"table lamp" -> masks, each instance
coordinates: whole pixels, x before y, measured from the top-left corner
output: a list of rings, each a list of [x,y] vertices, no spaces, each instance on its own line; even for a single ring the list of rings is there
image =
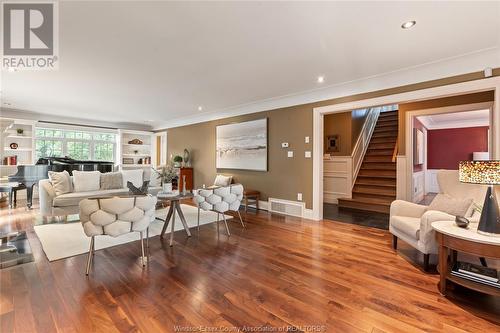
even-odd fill
[[[478,233],[491,236],[500,236],[500,216],[498,202],[495,196],[495,192],[492,186],[500,184],[500,160],[492,160],[488,161],[461,161],[459,165],[459,176],[460,182],[466,183],[481,184],[489,185],[484,202],[478,227]]]

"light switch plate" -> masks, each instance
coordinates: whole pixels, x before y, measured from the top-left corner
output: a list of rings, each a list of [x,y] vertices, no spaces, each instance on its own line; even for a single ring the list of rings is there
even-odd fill
[[[311,151],[305,151],[305,158],[311,158],[312,154],[311,156]]]
[[[302,201],[302,193],[297,193],[297,199],[298,201]]]
[[[287,142],[283,142],[282,144],[281,142],[281,147],[284,148],[288,148],[289,147],[289,143]]]
[[[305,143],[309,143],[310,141],[310,140],[309,136],[306,136],[305,139]]]
[[[293,151],[288,151],[288,157],[291,158],[293,157]]]

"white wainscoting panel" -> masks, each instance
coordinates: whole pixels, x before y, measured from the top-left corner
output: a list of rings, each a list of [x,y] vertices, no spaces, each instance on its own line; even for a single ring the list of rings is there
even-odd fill
[[[396,166],[397,170],[396,189],[396,199],[405,200],[407,200],[408,196],[407,185],[407,177],[406,172],[407,168],[406,166],[407,162],[407,158],[403,155],[399,155],[398,157],[397,155]]]
[[[333,157],[330,159],[324,159],[323,178],[323,201],[329,203],[338,203],[338,198],[352,198],[352,157]]]
[[[437,175],[438,169],[428,169],[426,170],[425,181],[425,192],[427,193],[431,192],[432,193],[438,193],[440,192],[439,185],[437,181]]]
[[[423,200],[425,193],[425,173],[422,169],[422,171],[416,172],[413,173],[413,191],[412,189],[413,197],[413,202],[417,203]]]

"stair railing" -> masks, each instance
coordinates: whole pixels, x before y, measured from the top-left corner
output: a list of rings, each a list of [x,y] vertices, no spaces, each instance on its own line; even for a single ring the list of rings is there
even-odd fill
[[[392,158],[392,162],[396,162],[398,151],[399,132],[398,130],[398,135],[397,137],[395,146],[393,152]]]
[[[382,107],[375,107],[369,109],[367,118],[360,133],[351,155],[352,159],[352,178],[351,189],[353,188],[358,174],[361,167],[362,163],[370,142],[372,135],[377,123]]]

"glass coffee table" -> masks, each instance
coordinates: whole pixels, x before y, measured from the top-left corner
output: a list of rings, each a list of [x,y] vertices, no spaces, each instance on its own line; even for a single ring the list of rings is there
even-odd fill
[[[169,224],[169,222],[171,227],[170,236],[170,241],[169,245],[173,247],[173,241],[175,226],[176,213],[178,214],[181,221],[186,232],[188,237],[192,237],[187,223],[181,208],[180,202],[181,200],[190,199],[195,196],[191,193],[182,193],[169,195],[165,195],[160,193],[157,196],[158,202],[165,203],[169,203],[170,207],[167,214],[165,219],[163,219],[156,217],[156,219],[164,222],[164,224],[160,236],[162,240]]]

